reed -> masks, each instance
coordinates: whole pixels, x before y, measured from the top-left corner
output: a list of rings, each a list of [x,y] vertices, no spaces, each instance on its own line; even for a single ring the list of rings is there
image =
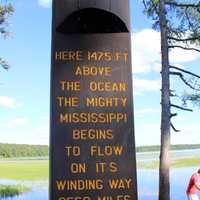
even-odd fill
[[[30,188],[25,187],[21,185],[0,185],[0,198],[10,197],[17,196],[25,192],[30,191]]]

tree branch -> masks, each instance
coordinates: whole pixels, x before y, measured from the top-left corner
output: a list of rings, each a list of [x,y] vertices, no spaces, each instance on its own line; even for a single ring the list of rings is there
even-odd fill
[[[184,12],[185,12],[185,15],[187,19],[189,26],[192,28],[192,32],[196,32],[194,30],[194,26],[190,19],[189,15],[188,14],[188,7],[187,7]]]
[[[174,69],[188,74],[193,76],[197,78],[200,78],[200,76],[189,71],[182,69],[181,68],[170,65],[169,67],[172,69]]]
[[[193,112],[193,110],[191,109],[185,108],[174,104],[170,104],[170,106],[178,109],[182,109],[181,110]]]
[[[168,74],[172,75],[176,75],[179,76],[182,81],[189,87],[194,90],[198,90],[200,89],[196,88],[190,84],[190,83],[185,80],[182,73],[178,72],[171,72]]]
[[[168,48],[180,48],[186,50],[191,50],[195,51],[200,52],[200,49],[193,48],[185,47],[178,45],[170,45],[172,46],[168,46]]]
[[[179,42],[183,41],[182,42],[186,41],[184,42],[191,41],[200,40],[200,37],[186,38],[178,38],[172,37],[168,37],[169,40],[174,40]]]
[[[175,117],[179,114],[176,113],[171,113],[170,118]]]
[[[173,2],[169,1],[171,2],[167,1],[166,0],[165,4],[168,5],[179,7],[183,7],[188,8],[188,7],[195,8],[199,8],[200,6],[200,1],[198,4],[194,4],[182,3]]]
[[[180,132],[180,130],[177,130],[171,122],[170,125],[175,132]]]
[[[174,90],[170,90],[170,97],[178,97],[178,95],[173,93],[176,92]]]
[[[170,97],[178,97],[176,94],[170,93]]]

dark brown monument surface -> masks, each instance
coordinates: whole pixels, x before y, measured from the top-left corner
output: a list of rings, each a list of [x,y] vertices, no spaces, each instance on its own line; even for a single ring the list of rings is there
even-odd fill
[[[129,0],[75,0],[54,0],[53,5],[52,57],[51,86],[51,128],[50,151],[50,200],[137,200],[135,150],[134,133],[132,85],[131,58],[129,24]]]

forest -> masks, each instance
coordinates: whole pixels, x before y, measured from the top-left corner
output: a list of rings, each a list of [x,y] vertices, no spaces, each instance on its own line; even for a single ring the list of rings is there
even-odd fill
[[[45,145],[36,145],[18,144],[6,144],[0,143],[0,158],[4,158],[23,157],[45,157],[49,156],[49,146]],[[181,144],[177,145],[171,145],[171,150],[198,149],[200,149],[200,144]],[[146,152],[159,151],[160,147],[159,145],[154,145],[150,146],[142,146],[136,147],[136,152]]]
[[[6,144],[0,143],[0,158],[4,158],[19,157],[41,157],[48,156],[49,154],[49,147],[46,145],[34,145],[16,144]]]

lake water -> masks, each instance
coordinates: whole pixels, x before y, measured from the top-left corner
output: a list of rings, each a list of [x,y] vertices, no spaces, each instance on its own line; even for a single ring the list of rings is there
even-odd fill
[[[153,170],[145,169],[137,169],[138,182],[138,186],[139,200],[157,200],[158,192],[158,169]],[[198,169],[194,167],[184,168],[171,169],[170,173],[171,191],[170,196],[171,194],[171,200],[187,200],[185,192],[190,176]],[[48,182],[46,181],[26,182],[10,180],[0,180],[0,184],[20,184],[24,185],[29,186],[34,189],[31,191],[17,197],[2,199],[3,200],[48,200]],[[196,150],[176,151],[172,151],[171,156],[172,154],[172,159],[181,158],[186,158],[199,157],[200,153],[200,149],[194,149]],[[154,160],[158,160],[159,156],[158,152],[146,152],[144,153],[137,153],[137,161],[142,162],[146,162]]]
[[[29,192],[27,192],[19,196],[12,197],[8,198],[0,198],[0,199],[5,200],[48,200],[48,181],[32,181],[34,182],[27,181],[23,181],[5,180],[0,180],[0,184],[11,185],[17,184],[24,185],[33,189]]]
[[[176,150],[170,151],[171,157],[172,160],[176,160],[177,158],[180,159],[191,158],[195,158],[199,157],[200,153],[200,149],[191,149],[189,150]],[[141,152],[137,153],[137,161],[140,162],[146,162],[159,160],[159,152],[157,151],[153,152]]]
[[[170,195],[172,200],[187,200],[186,194],[185,193],[190,176],[198,169],[194,167],[189,167],[191,168],[183,168],[171,169],[170,174],[170,180],[171,186],[170,191],[171,189]],[[158,170],[138,170],[138,184],[139,200],[156,200],[158,195]]]
[[[158,188],[158,170],[145,170],[147,169],[141,170],[139,168],[138,173],[138,186],[139,200],[157,200]],[[187,200],[185,193],[188,181],[191,175],[197,168],[191,167],[193,168],[187,168],[171,169],[170,177],[171,181],[171,199],[174,200]],[[4,180],[0,180],[0,184],[15,184],[17,183],[22,184],[33,187],[33,190],[22,195],[17,197],[9,198],[4,199],[6,200],[48,200],[48,182],[46,181],[34,182],[23,182]]]

